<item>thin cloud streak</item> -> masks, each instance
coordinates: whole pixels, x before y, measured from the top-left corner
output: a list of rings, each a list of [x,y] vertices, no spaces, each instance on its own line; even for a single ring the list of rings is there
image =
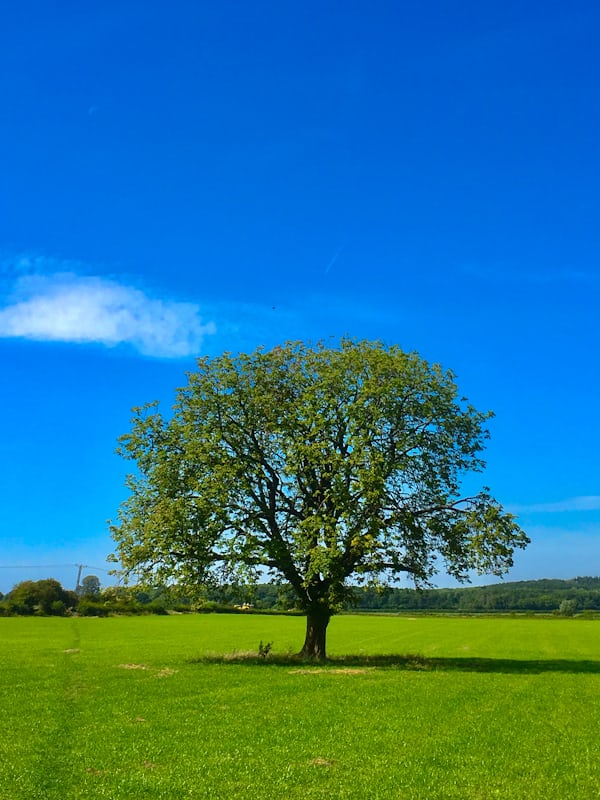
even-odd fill
[[[183,357],[199,353],[205,336],[216,333],[215,323],[202,321],[199,305],[152,298],[139,289],[100,277],[78,275],[72,272],[22,275],[17,280],[12,295],[0,311],[0,337],[52,342],[95,343],[110,347],[126,343],[147,356],[169,358]]]
[[[518,514],[552,513],[596,511],[600,510],[600,495],[585,495],[549,503],[518,505],[510,506],[510,512]]]
[[[328,274],[333,265],[335,264],[341,253],[344,248],[343,246],[340,246],[337,250],[334,255],[329,262],[325,270],[324,274]]]

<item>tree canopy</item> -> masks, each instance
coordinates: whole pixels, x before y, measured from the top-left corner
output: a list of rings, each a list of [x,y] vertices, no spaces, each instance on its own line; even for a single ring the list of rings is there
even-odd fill
[[[10,613],[26,615],[35,613],[47,615],[49,614],[62,615],[68,607],[76,606],[77,598],[75,593],[64,589],[57,580],[49,578],[37,581],[27,580],[23,581],[14,586],[10,593],[4,599],[4,607]]]
[[[349,580],[388,582],[407,572],[418,586],[429,585],[438,568],[464,582],[471,571],[501,575],[512,565],[513,552],[530,541],[511,515],[485,489],[463,497],[460,487],[466,474],[483,470],[482,452],[488,435],[486,424],[492,413],[477,411],[460,396],[452,373],[396,346],[345,339],[336,347],[295,342],[266,351],[261,348],[251,353],[200,358],[185,387],[178,389],[171,416],[163,418],[155,402],[135,409],[131,432],[120,438],[119,453],[136,463],[136,471],[126,479],[130,493],[111,529],[122,568],[151,584],[173,581],[199,585],[213,581],[230,582],[268,575],[289,582],[308,618],[303,655],[324,659],[326,629],[330,618],[349,597]]]
[[[101,587],[101,583],[97,575],[86,575],[82,580],[77,590],[77,594],[82,597],[97,597],[100,593]]]

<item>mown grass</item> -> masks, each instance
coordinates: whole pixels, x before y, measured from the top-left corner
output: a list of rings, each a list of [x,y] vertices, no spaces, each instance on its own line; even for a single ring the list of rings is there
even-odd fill
[[[406,798],[428,800],[459,798],[595,798],[600,796],[600,732],[596,705],[600,690],[600,621],[491,618],[479,619],[346,616],[332,620],[329,633],[330,664],[313,666],[301,663],[292,655],[302,643],[303,618],[208,615],[136,618],[0,619],[0,701],[3,712],[3,733],[0,739],[0,800],[47,800],[167,798]],[[256,656],[259,641],[274,643],[267,660]]]

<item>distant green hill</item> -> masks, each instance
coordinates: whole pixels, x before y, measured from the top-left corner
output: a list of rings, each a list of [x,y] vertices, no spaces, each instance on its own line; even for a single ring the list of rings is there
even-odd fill
[[[491,612],[555,612],[564,600],[575,600],[577,612],[588,610],[600,611],[600,577],[585,576],[567,580],[549,579],[500,583],[485,586],[418,590],[405,588],[397,588],[380,591],[369,588],[356,588],[356,603],[347,607],[367,611],[424,611],[480,613]],[[262,584],[256,587],[253,598],[247,598],[259,608],[288,608],[293,606],[293,594],[280,587],[269,584]]]
[[[575,600],[577,612],[588,610],[600,611],[600,577],[586,577],[567,580],[548,579],[500,583],[478,587],[447,588],[418,591],[411,589],[393,589],[380,593],[373,589],[358,589],[356,609],[367,610],[398,611],[410,610],[471,612],[524,611],[551,612],[557,610],[564,600]]]

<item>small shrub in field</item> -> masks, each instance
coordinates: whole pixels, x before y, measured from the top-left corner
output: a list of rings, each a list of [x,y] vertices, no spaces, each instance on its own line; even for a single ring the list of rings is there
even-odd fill
[[[143,611],[149,613],[161,615],[167,615],[167,605],[164,599],[159,598],[148,603],[143,606]]]
[[[258,647],[258,656],[264,659],[268,656],[272,648],[273,642],[268,642],[263,645],[262,639]]]
[[[103,604],[86,599],[82,599],[79,603],[77,610],[81,616],[108,616],[108,609]]]
[[[577,601],[574,599],[566,599],[561,602],[559,609],[559,613],[561,616],[570,617],[574,616],[577,610]]]
[[[202,602],[202,604],[194,608],[195,611],[199,613],[234,613],[231,607],[221,603],[214,601],[208,600]]]

